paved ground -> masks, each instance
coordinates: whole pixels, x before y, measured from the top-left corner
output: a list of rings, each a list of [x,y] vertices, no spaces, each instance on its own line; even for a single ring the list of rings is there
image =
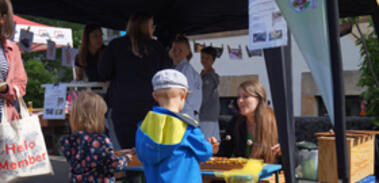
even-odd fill
[[[64,157],[54,156],[49,156],[50,160],[51,160],[54,171],[54,176],[48,175],[50,176],[40,176],[32,178],[24,179],[26,180],[18,181],[17,183],[69,183],[68,174],[69,167]]]
[[[68,177],[68,171],[69,167],[64,157],[54,156],[50,156],[50,161],[51,159],[52,164],[55,174],[52,176],[40,176],[32,178],[24,179],[26,180],[19,181],[16,183],[67,183],[69,182]],[[299,183],[316,183],[316,181],[299,180]]]

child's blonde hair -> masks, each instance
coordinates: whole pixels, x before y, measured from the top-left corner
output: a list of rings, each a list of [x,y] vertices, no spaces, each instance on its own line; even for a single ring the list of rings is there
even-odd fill
[[[80,93],[78,97],[74,101],[70,115],[70,124],[72,132],[84,131],[90,133],[101,133],[104,131],[105,121],[105,114],[107,110],[107,106],[103,99],[97,94],[93,92],[84,91]]]
[[[168,100],[168,99],[173,98],[178,96],[182,97],[181,96],[185,95],[185,90],[181,88],[162,88],[164,89],[160,89],[154,90],[154,94],[156,97]]]

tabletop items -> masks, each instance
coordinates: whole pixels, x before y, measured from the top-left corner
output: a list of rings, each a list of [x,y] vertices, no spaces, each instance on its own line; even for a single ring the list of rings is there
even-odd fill
[[[209,161],[199,163],[202,170],[224,170],[239,169],[243,168],[246,163],[247,163],[247,159],[245,158],[235,158],[217,157],[211,157]]]

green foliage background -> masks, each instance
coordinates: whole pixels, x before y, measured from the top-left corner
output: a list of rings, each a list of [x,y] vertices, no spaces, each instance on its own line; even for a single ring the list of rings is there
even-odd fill
[[[372,30],[369,34],[365,35],[364,33],[363,38],[356,34],[357,39],[356,43],[361,49],[361,56],[363,57],[363,61],[360,66],[360,71],[362,72],[359,83],[359,86],[364,87],[365,91],[361,95],[363,99],[367,102],[367,116],[373,116],[376,118],[374,122],[377,125],[379,125],[379,88],[377,84],[374,79],[373,73],[379,80],[379,42],[376,34],[373,28],[373,23],[371,19],[369,25]],[[368,54],[366,52],[362,40],[364,39],[366,42]],[[368,58],[372,59],[371,60],[371,65],[373,72],[371,72],[370,68],[370,64]]]
[[[21,54],[24,62],[24,66],[28,76],[27,92],[24,98],[25,101],[33,101],[33,107],[38,108],[43,107],[44,93],[44,89],[40,87],[43,84],[49,83],[68,82],[72,81],[72,68],[61,66],[61,49],[57,49],[56,55],[56,59],[53,61],[46,60],[46,51],[37,52],[31,53],[27,53]],[[74,48],[79,48],[81,43],[81,39],[82,31],[85,25],[63,21],[44,18],[39,17],[19,15],[22,17],[35,22],[56,27],[71,28],[73,37]]]
[[[28,76],[27,93],[24,99],[28,101],[33,101],[33,105],[36,106],[43,106],[43,100],[39,100],[42,98],[43,99],[44,94],[44,90],[41,86],[42,84],[49,83],[53,83],[57,81],[57,77],[51,72],[49,72],[45,69],[45,65],[42,61],[36,60],[31,59],[26,62],[25,62],[24,66],[26,70]]]

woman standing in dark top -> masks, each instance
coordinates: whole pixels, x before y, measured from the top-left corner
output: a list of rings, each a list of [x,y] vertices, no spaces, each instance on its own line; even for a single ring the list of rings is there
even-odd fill
[[[106,80],[110,80],[111,82],[108,92],[109,102],[112,107],[112,118],[114,123],[115,129],[121,148],[129,148],[134,147],[135,141],[135,134],[137,129],[137,125],[151,108],[155,104],[151,94],[153,90],[151,80],[154,74],[159,70],[171,67],[171,62],[168,57],[168,53],[160,43],[153,39],[154,28],[153,21],[153,17],[145,14],[137,14],[129,18],[126,36],[118,38],[112,41],[105,50],[98,66],[98,70],[101,76]]]
[[[226,137],[224,141],[221,142],[220,149],[218,155],[230,157],[230,156],[263,159],[265,163],[274,163],[276,160],[276,155],[280,153],[280,147],[278,143],[278,135],[275,116],[273,110],[266,103],[266,92],[262,85],[256,81],[246,81],[239,85],[238,94],[239,97],[237,101],[240,114],[231,121],[226,133],[230,137]]]
[[[97,68],[102,52],[104,48],[101,27],[98,25],[93,24],[89,24],[85,26],[82,37],[82,44],[79,53],[76,58],[75,63],[76,66],[77,80],[83,80],[83,73],[85,72],[89,82],[104,81],[98,73]]]

